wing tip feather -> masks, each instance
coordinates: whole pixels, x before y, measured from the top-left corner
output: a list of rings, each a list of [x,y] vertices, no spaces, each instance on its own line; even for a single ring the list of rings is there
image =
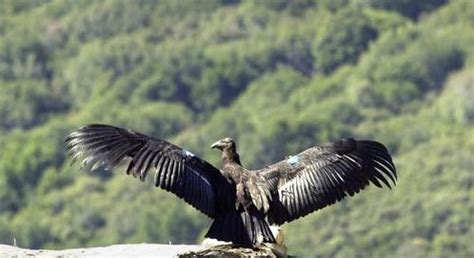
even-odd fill
[[[357,141],[357,143],[360,148],[360,150],[366,158],[368,163],[368,168],[372,176],[376,178],[375,180],[370,180],[378,187],[382,187],[382,184],[377,180],[379,180],[390,189],[397,184],[398,177],[395,165],[389,152],[386,146],[381,143],[376,141],[363,140],[361,141]],[[387,176],[393,184],[390,184],[386,178]]]

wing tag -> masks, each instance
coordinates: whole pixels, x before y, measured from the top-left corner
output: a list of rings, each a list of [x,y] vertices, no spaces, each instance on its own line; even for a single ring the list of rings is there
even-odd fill
[[[195,155],[191,152],[187,150],[183,149],[183,154],[187,156],[188,157],[194,157]]]
[[[288,157],[287,161],[290,165],[294,165],[298,163],[299,161],[299,157],[297,155],[293,155]]]

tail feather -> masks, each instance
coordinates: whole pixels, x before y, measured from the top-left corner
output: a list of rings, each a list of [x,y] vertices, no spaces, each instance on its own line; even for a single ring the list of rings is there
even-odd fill
[[[266,220],[261,213],[252,214],[247,211],[243,211],[241,212],[234,212],[223,214],[220,216],[216,217],[214,221],[206,235],[206,237],[216,239],[222,241],[231,242],[238,245],[251,247],[259,244],[263,242],[275,243],[275,239]]]

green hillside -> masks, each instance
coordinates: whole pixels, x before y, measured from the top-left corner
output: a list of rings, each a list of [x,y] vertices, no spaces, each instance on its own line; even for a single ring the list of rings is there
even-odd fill
[[[225,135],[236,138],[244,166],[257,168],[270,164],[313,145],[342,137],[378,140],[386,144],[393,155],[399,174],[399,184],[391,191],[373,187],[354,197],[283,227],[290,254],[326,257],[474,257],[474,0],[336,0],[264,0],[260,1],[218,0],[195,1],[59,0],[0,0],[0,243],[32,248],[70,248],[125,243],[195,243],[201,241],[210,223],[204,216],[172,195],[125,175],[123,169],[112,172],[80,173],[78,164],[70,167],[64,153],[64,137],[75,128],[90,123],[106,123],[130,128],[178,143],[220,167],[220,155],[208,146]]]

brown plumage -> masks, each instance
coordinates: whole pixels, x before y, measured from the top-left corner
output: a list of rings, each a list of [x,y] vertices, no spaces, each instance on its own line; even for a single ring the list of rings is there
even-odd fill
[[[91,125],[81,128],[69,135],[66,140],[68,151],[73,160],[82,159],[82,166],[92,170],[100,166],[113,167],[117,165],[123,160],[129,160],[127,173],[143,181],[150,172],[154,172],[154,181],[156,186],[173,193],[214,220],[206,236],[244,246],[255,246],[265,242],[275,242],[275,238],[270,231],[269,224],[281,224],[289,222],[355,194],[366,187],[371,182],[380,188],[383,184],[390,187],[389,179],[394,185],[396,180],[396,171],[390,155],[382,144],[372,141],[358,141],[351,139],[344,139],[322,146],[316,146],[259,170],[248,170],[242,167],[235,143],[231,138],[224,138],[211,146],[222,151],[223,166],[220,170],[186,150],[163,140],[126,129],[107,125]]]

